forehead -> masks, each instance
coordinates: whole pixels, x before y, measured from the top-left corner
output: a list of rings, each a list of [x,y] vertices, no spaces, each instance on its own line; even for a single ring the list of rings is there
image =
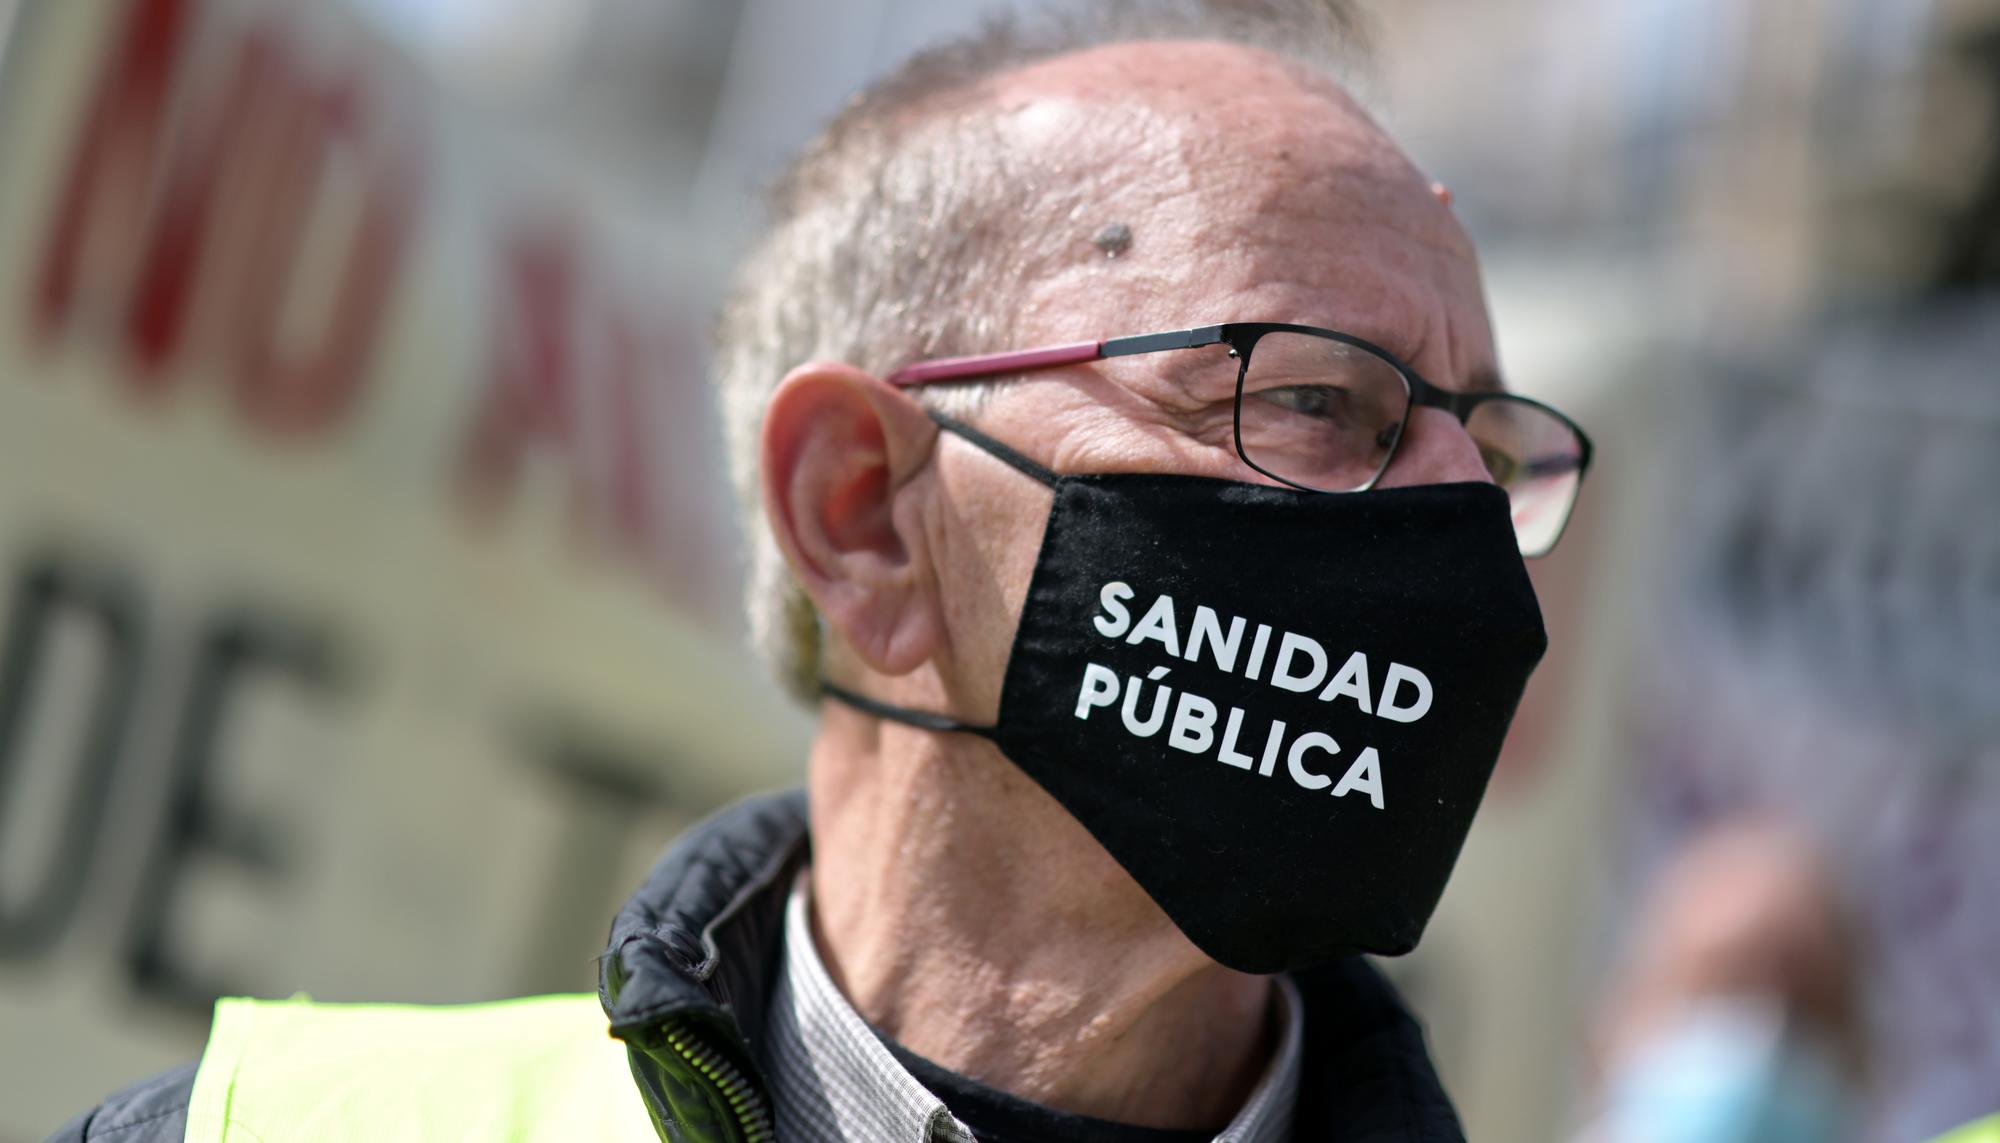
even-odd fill
[[[1055,233],[1026,237],[1044,244],[1017,332],[1029,340],[1083,339],[1230,320],[1272,320],[1334,326],[1384,344],[1440,384],[1459,385],[1494,363],[1474,252],[1454,217],[1429,191],[1427,179],[1337,85],[1278,57],[1246,47],[1208,43],[1139,43],[1061,57],[1002,78],[994,86],[1001,138],[1081,192]],[[1108,224],[1129,227],[1131,242],[1111,258],[1089,238]]]

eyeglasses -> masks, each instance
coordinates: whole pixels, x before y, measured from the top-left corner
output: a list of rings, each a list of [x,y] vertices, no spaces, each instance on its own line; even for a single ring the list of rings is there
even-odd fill
[[[1144,353],[1226,347],[1212,368],[1235,361],[1234,442],[1239,457],[1248,467],[1287,486],[1324,493],[1362,492],[1375,486],[1394,458],[1414,407],[1441,408],[1455,416],[1470,435],[1492,480],[1508,494],[1517,541],[1524,557],[1544,556],[1555,546],[1568,522],[1593,451],[1589,438],[1569,417],[1539,401],[1503,391],[1453,391],[1434,386],[1389,352],[1359,337],[1323,328],[1277,323],[1234,323],[1009,352],[923,361],[900,369],[887,380],[900,387],[975,380]]]

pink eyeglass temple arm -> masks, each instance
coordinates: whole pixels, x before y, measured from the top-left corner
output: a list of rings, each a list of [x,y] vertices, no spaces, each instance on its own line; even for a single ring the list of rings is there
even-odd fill
[[[911,387],[930,383],[971,379],[1093,361],[1103,356],[1103,341],[1088,341],[1044,348],[923,361],[899,369],[887,379],[890,384],[899,387]]]
[[[910,387],[928,383],[970,379],[1094,361],[1103,358],[1209,346],[1224,342],[1228,325],[1214,325],[1196,328],[1129,336],[993,354],[948,358],[919,362],[896,371],[887,380],[897,387]]]

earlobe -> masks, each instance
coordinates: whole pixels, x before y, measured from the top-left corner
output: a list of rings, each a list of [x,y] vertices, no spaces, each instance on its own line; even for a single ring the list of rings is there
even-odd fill
[[[924,412],[910,397],[863,371],[842,364],[814,362],[792,370],[775,389],[764,416],[759,465],[766,517],[796,576],[826,621],[871,669],[893,676],[908,673],[932,656],[941,630],[927,550],[908,486],[927,461],[936,433]]]

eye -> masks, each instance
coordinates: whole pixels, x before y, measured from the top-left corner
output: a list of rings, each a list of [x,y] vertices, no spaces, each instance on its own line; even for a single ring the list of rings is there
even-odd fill
[[[1507,452],[1486,443],[1475,442],[1484,465],[1496,484],[1504,487],[1510,485],[1519,473],[1521,466],[1518,460]]]
[[[1259,399],[1291,412],[1315,418],[1334,418],[1346,415],[1350,398],[1346,389],[1337,386],[1311,385],[1280,387],[1259,391],[1254,395]]]

